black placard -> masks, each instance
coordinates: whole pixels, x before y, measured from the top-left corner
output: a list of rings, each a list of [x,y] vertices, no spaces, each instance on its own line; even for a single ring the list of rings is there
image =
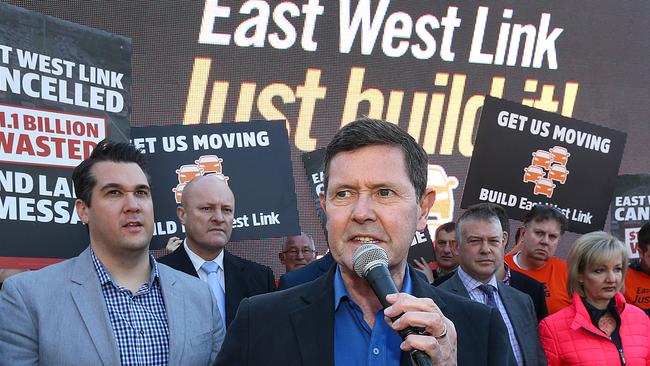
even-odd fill
[[[486,97],[481,116],[461,204],[463,208],[479,202],[493,202],[503,205],[511,218],[521,220],[534,204],[547,204],[559,208],[569,220],[569,230],[578,233],[585,233],[603,228],[626,140],[624,133],[571,118],[491,97]]]
[[[155,229],[151,247],[156,249],[162,248],[171,236],[182,236],[183,227],[177,217],[176,212],[184,186],[197,175],[217,174],[226,179],[235,197],[235,217],[231,240],[257,239],[295,235],[300,233],[293,176],[286,130],[284,121],[255,121],[240,123],[227,123],[204,125],[179,125],[132,128],[132,143],[146,152],[149,163],[149,171],[153,183],[152,192],[155,214]]]
[[[610,232],[626,244],[631,258],[639,258],[638,245],[638,238],[637,233],[641,226],[650,220],[650,174],[641,174],[637,175],[622,175],[617,178],[610,208],[611,216]]]
[[[79,254],[88,244],[89,240],[74,208],[75,197],[71,177],[72,169],[89,156],[99,141],[108,138],[113,141],[127,141],[129,132],[131,73],[131,39],[8,5],[0,2],[0,231],[3,237],[0,247],[0,268],[37,268]]]

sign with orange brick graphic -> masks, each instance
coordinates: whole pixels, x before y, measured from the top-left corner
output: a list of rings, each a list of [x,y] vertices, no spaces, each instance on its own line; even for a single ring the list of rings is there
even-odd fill
[[[625,145],[626,134],[614,130],[571,118],[488,96],[483,107],[461,203],[462,209],[479,202],[492,202],[504,206],[511,218],[521,220],[534,204],[551,205],[561,210],[569,220],[569,230],[580,234],[603,228]]]
[[[215,175],[227,182],[235,196],[235,214],[231,241],[295,235],[299,233],[297,202],[285,122],[256,121],[244,123],[224,123],[207,125],[185,126],[180,125],[132,128],[132,143],[146,152],[149,163],[149,170],[152,180],[152,192],[156,217],[152,248],[162,248],[170,236],[183,236],[184,229],[176,215],[176,206],[181,203],[184,189],[195,178],[207,175]]]

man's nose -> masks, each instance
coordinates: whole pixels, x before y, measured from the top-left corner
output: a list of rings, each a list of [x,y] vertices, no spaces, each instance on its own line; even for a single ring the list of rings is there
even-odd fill
[[[226,219],[225,218],[222,211],[219,209],[215,209],[212,214],[211,216],[211,220],[214,221],[218,222],[222,222]]]
[[[128,211],[134,211],[138,212],[141,208],[141,204],[139,199],[136,197],[135,192],[127,192],[125,196],[125,209]]]
[[[375,219],[374,204],[373,200],[368,195],[364,194],[360,194],[353,207],[352,219],[357,222],[362,223],[366,221],[371,221]]]

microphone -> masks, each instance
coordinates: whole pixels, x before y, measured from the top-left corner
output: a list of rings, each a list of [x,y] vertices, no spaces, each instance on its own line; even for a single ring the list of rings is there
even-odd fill
[[[364,244],[357,249],[353,256],[353,264],[354,270],[359,277],[366,279],[375,294],[384,308],[390,306],[386,299],[387,294],[399,293],[388,269],[388,257],[386,251],[380,247],[374,244]],[[423,351],[415,349],[411,351],[411,356],[414,362],[419,366],[428,366],[432,364],[428,355]],[[398,332],[402,339],[406,339],[407,336],[413,334],[419,334],[415,328],[409,326]],[[400,316],[390,318],[394,321],[397,320]]]

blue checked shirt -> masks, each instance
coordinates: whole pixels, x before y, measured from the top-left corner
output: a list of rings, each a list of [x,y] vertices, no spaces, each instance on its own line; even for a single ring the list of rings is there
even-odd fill
[[[152,270],[148,283],[143,284],[135,294],[114,282],[110,275],[92,251],[92,258],[94,266],[99,278],[104,299],[106,303],[111,324],[118,346],[122,365],[167,365],[169,350],[169,333],[167,317],[159,280],[156,261],[151,257]]]
[[[514,354],[517,364],[521,366],[524,365],[524,359],[520,347],[516,338],[516,334],[500,296],[494,296],[497,307],[501,315],[508,330],[509,338],[512,350]],[[465,288],[466,288],[472,300],[485,304],[487,304],[487,295],[478,287],[483,284],[483,283],[474,279],[459,267],[458,268],[458,275]],[[494,274],[487,284],[493,286],[495,290],[494,294],[499,295],[497,283]]]

